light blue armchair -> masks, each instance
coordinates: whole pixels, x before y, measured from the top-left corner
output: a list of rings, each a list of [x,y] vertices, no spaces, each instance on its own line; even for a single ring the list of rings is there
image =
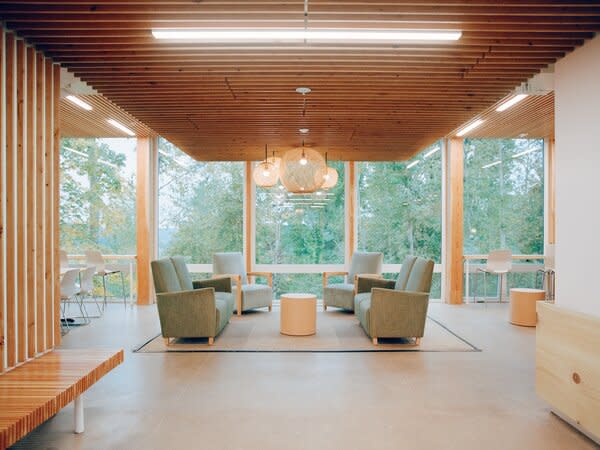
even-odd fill
[[[355,252],[352,257],[349,272],[323,272],[323,298],[324,310],[326,311],[328,306],[332,306],[342,308],[350,311],[354,311],[354,299],[356,292],[356,277],[360,276],[380,278],[382,272],[383,254],[378,252]],[[333,276],[345,276],[345,281],[342,283],[329,283],[329,277]]]
[[[268,272],[247,272],[245,266],[242,253],[236,252],[229,253],[215,253],[213,256],[213,275],[215,278],[224,277],[230,277],[235,289],[235,310],[239,316],[245,311],[258,308],[267,307],[270,312],[272,309],[273,293],[272,284],[272,273]],[[251,278],[260,276],[267,278],[267,285],[250,283]]]

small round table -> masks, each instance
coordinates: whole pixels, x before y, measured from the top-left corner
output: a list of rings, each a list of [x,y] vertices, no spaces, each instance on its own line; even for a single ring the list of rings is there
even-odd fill
[[[536,307],[537,301],[541,301],[545,300],[545,290],[522,288],[514,288],[510,290],[510,323],[515,325],[535,327],[537,322],[537,318]]]
[[[303,336],[314,335],[316,332],[316,304],[317,300],[315,295],[298,293],[283,294],[280,299],[280,330],[281,334],[293,336]]]

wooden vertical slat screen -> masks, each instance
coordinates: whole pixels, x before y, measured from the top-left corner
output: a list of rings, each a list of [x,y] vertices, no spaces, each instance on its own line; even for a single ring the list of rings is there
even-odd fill
[[[58,155],[59,143],[58,110],[60,90],[60,67],[6,29],[1,31],[0,38],[0,89],[1,93],[0,124],[2,139],[0,158],[0,228],[2,232],[0,250],[0,372],[9,369],[48,350],[60,342],[59,309],[59,268],[57,252],[58,244],[58,207],[59,189]]]

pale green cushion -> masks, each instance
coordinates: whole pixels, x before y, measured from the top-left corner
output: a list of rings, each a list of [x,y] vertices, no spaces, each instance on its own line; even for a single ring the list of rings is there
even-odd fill
[[[405,290],[413,265],[417,258],[414,256],[407,256],[402,263],[401,270],[396,281],[395,288],[397,290]]]
[[[170,258],[172,262],[179,280],[182,290],[191,290],[194,288],[192,282],[191,276],[187,268],[187,265],[184,258],[181,256],[175,256]]]
[[[230,274],[233,275],[241,275],[242,279],[242,284],[247,284],[247,274],[242,253],[238,252],[222,252],[213,254],[213,274],[218,275]]]
[[[323,300],[325,305],[343,308],[349,310],[354,310],[354,284],[346,283],[339,283],[337,284],[331,284],[325,287],[323,291]]]
[[[177,273],[170,258],[166,258],[150,262],[151,266],[155,288],[157,294],[169,292],[176,292],[184,290],[181,286]]]
[[[371,292],[364,292],[366,293],[361,293],[356,295],[354,298],[354,310],[355,314],[359,309],[359,304],[364,300],[370,300],[371,296]]]
[[[256,284],[246,284],[242,286],[242,310],[244,311],[256,308],[267,307],[272,304],[273,294],[272,288],[268,285]]]
[[[433,270],[434,268],[434,262],[420,257],[415,260],[412,269],[404,290],[409,291],[429,293],[431,288]]]
[[[354,283],[354,276],[362,274],[376,274],[380,275],[382,272],[383,254],[379,252],[355,252],[352,256],[351,262],[347,278],[348,283]]]

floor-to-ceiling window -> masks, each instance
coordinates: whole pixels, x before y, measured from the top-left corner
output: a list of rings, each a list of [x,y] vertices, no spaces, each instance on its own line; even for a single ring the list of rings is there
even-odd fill
[[[243,251],[243,234],[244,162],[197,162],[165,139],[159,138],[158,151],[159,168],[158,197],[158,247],[160,256],[180,255],[185,256],[193,272],[206,274],[211,272],[212,257],[215,252]]]
[[[437,264],[441,263],[442,241],[442,170],[440,144],[435,144],[408,161],[394,162],[364,162],[358,164],[358,203],[357,226],[357,249],[365,251],[378,251],[384,253],[384,265],[395,270],[407,255],[415,255],[433,259]],[[437,271],[434,275],[431,298],[440,299],[441,274]]]
[[[340,161],[328,163],[336,169],[339,175],[338,183],[331,189],[318,191],[312,194],[296,195],[288,193],[279,185],[272,188],[256,188],[256,203],[255,248],[256,264],[267,268],[275,272],[274,285],[276,295],[287,292],[307,292],[321,295],[321,273],[325,270],[324,265],[339,265],[343,268],[345,252],[345,166]]]
[[[464,255],[485,255],[494,249],[510,249],[514,255],[544,255],[544,142],[540,139],[466,139],[464,145]],[[535,270],[531,265],[532,261],[515,261],[513,274],[511,276],[512,284],[523,286],[532,286],[535,282]],[[494,277],[490,277],[490,283],[495,283]]]
[[[131,260],[117,256],[136,255],[136,194],[135,181],[136,159],[136,138],[62,138],[61,142],[60,163],[60,246],[76,259],[72,263],[83,262],[79,257],[87,250],[98,250],[107,255],[113,255],[108,262],[121,263],[125,272]],[[108,287],[111,295],[121,295],[121,279],[109,280]],[[126,291],[131,285],[127,282]]]

